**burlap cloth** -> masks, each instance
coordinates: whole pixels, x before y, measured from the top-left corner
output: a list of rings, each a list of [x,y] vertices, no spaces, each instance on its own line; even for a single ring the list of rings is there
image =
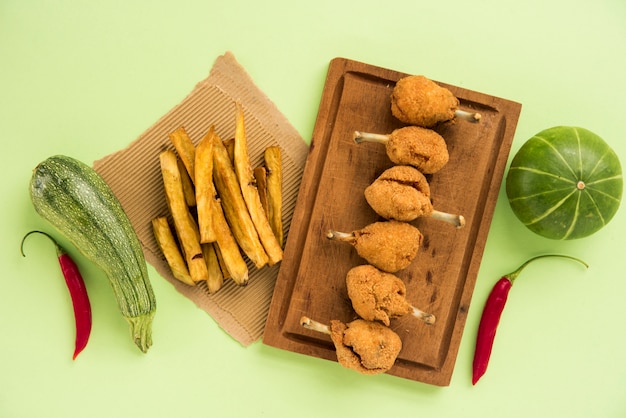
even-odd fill
[[[157,245],[152,232],[151,220],[156,216],[167,215],[168,211],[164,195],[158,155],[164,148],[173,148],[167,134],[183,125],[194,142],[198,142],[212,124],[223,139],[233,137],[235,121],[235,101],[240,101],[244,108],[250,156],[253,164],[261,164],[263,150],[270,145],[279,145],[283,153],[283,221],[287,238],[308,150],[307,144],[270,99],[256,85],[232,53],[228,52],[216,59],[208,77],[198,83],[185,98],[125,148],[94,162],[94,169],[101,174],[117,196],[129,217],[140,239],[147,262],[176,289],[205,311],[231,336],[245,347],[262,336],[280,264],[258,270],[249,262],[250,279],[247,286],[239,287],[230,280],[215,295],[209,295],[205,284],[192,287],[181,283],[173,277]]]

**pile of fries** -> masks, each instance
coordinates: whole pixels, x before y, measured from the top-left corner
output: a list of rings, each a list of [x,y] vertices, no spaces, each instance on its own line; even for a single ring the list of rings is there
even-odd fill
[[[223,141],[212,126],[196,146],[182,126],[168,135],[176,151],[169,149],[161,152],[159,158],[166,199],[173,224],[173,231],[166,216],[160,216],[152,220],[154,235],[175,278],[188,285],[194,286],[205,281],[210,294],[218,291],[229,277],[238,285],[247,285],[249,274],[245,256],[258,268],[274,265],[282,260],[284,242],[282,219],[282,164],[280,147],[274,146],[266,148],[264,154],[264,165],[253,169],[249,157],[242,105],[238,101],[235,105],[236,110],[234,139]]]

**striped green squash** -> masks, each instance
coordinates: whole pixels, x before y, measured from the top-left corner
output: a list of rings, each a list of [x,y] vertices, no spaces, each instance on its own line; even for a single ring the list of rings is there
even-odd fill
[[[149,280],[147,267],[140,243],[130,222],[120,203],[102,177],[89,166],[73,158],[57,154],[43,161],[34,169],[30,185],[31,200],[37,213],[46,220],[71,241],[83,255],[103,270],[108,277],[121,312],[129,324],[132,338],[135,344],[145,353],[152,343],[152,323],[156,308],[155,296]]]
[[[560,240],[577,239],[591,235],[606,225],[613,217],[619,208],[623,189],[622,169],[618,157],[612,148],[599,136],[584,128],[567,126],[557,126],[542,131],[531,138],[521,147],[512,160],[506,180],[506,191],[512,210],[522,223],[532,231],[547,238]]]

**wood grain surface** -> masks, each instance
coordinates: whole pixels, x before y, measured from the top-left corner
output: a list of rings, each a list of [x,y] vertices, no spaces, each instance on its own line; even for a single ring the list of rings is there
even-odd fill
[[[350,233],[380,219],[363,198],[363,191],[384,170],[392,166],[382,145],[373,143],[355,144],[352,132],[358,130],[385,134],[403,125],[390,114],[390,96],[396,81],[408,74],[336,57],[330,64],[282,264],[278,276],[262,341],[267,345],[336,362],[334,346],[328,337],[302,328],[298,320],[304,315],[325,324],[334,318],[348,323],[357,317],[350,304],[345,285],[345,275],[351,267],[366,263],[349,244],[327,240],[326,235],[329,228]],[[447,140],[450,162],[438,173],[428,176],[434,208],[442,211],[461,214],[466,218],[466,226],[460,229],[431,218],[422,218],[412,222],[424,235],[424,241],[417,257],[408,268],[397,273],[407,286],[407,298],[414,306],[436,315],[436,323],[428,326],[411,315],[392,321],[391,326],[403,340],[402,351],[389,374],[444,387],[450,382],[487,236],[521,107],[519,103],[441,83],[460,99],[462,109],[481,112],[482,118],[478,124],[460,120],[435,128]]]

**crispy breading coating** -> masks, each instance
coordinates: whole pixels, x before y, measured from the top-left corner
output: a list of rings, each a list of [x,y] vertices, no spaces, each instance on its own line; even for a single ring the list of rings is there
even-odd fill
[[[386,146],[386,151],[389,158],[393,163],[400,165],[410,165],[419,169],[422,173],[429,174],[435,173],[443,168],[449,162],[449,155],[447,145],[443,137],[433,130],[416,126],[408,126],[393,131],[389,136],[389,140]]]
[[[386,219],[408,222],[422,216],[430,216],[434,210],[430,198],[430,187],[426,178],[420,171],[410,166],[394,166],[384,171],[371,185],[365,189],[364,194],[366,201],[377,214]]]
[[[386,372],[393,366],[402,346],[402,342],[399,336],[391,329],[379,323],[358,319],[346,324],[336,320],[331,320],[331,337],[336,349],[338,362],[343,366],[364,374],[377,374]]]
[[[392,220],[377,222],[371,224],[358,231],[354,231],[354,246],[359,256],[363,258],[373,265],[381,270],[392,273],[406,268],[416,256],[419,250],[423,237],[422,233],[415,227],[407,223]]]
[[[354,310],[361,318],[371,321],[380,321],[389,327],[390,319],[402,317],[413,312],[413,307],[406,301],[406,287],[403,281],[395,275],[381,271],[370,265],[361,265],[353,268],[347,273],[346,280],[347,291]]]
[[[459,104],[459,100],[447,89],[440,86],[431,80],[421,75],[411,75],[403,78],[399,80],[393,90],[391,97],[391,109],[392,113],[396,118],[405,123],[429,128],[433,127],[439,123],[454,119],[457,108]]]

